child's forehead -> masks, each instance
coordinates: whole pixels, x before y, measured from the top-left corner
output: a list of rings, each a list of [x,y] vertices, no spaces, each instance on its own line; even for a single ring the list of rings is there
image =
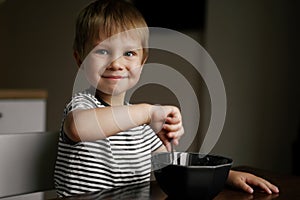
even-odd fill
[[[141,46],[143,42],[142,43],[142,39],[137,33],[131,32],[123,32],[110,36],[111,37],[103,36],[99,38],[99,39],[95,41],[95,45],[98,46],[124,46],[124,45],[128,46],[129,44],[132,46]]]

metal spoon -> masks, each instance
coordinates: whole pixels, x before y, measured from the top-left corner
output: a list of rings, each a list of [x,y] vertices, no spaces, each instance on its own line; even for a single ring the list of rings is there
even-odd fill
[[[174,149],[173,140],[170,141],[171,147],[171,164],[176,164],[175,161],[175,156]]]

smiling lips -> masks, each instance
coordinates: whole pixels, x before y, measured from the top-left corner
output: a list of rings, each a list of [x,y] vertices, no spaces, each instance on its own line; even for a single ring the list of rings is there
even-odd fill
[[[118,80],[123,79],[128,77],[129,76],[125,76],[113,75],[102,75],[102,78],[114,80]]]

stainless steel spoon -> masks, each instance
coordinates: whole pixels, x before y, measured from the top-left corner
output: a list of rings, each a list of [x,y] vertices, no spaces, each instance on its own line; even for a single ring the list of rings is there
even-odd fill
[[[170,141],[171,147],[171,164],[176,164],[175,161],[175,154],[174,149],[173,140]]]

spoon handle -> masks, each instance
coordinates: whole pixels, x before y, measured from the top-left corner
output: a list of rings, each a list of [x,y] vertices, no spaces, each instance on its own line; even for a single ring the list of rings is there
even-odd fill
[[[171,145],[171,163],[174,164],[175,164],[175,156],[174,149],[173,140],[170,141]]]

